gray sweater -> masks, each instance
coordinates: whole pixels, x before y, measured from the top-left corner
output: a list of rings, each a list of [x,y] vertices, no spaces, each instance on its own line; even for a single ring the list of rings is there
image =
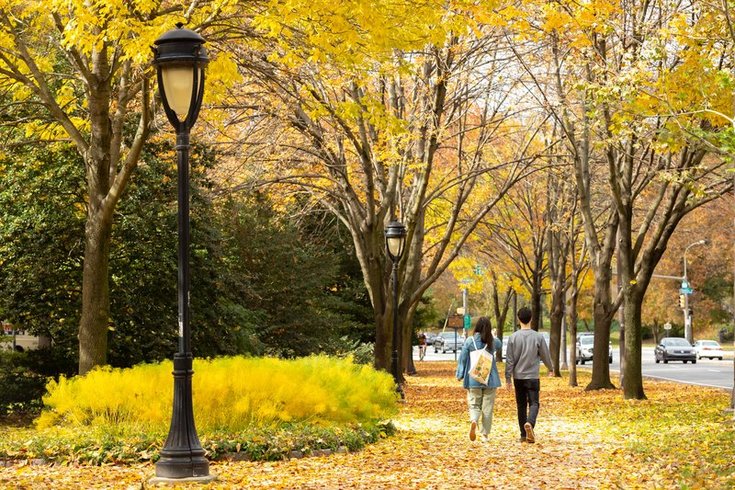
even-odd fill
[[[510,336],[506,350],[505,378],[507,383],[512,379],[539,379],[539,361],[542,361],[549,370],[552,370],[549,348],[541,334],[531,329],[522,329],[515,332]]]

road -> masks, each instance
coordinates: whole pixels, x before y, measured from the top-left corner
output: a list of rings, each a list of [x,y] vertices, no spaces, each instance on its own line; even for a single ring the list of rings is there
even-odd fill
[[[722,360],[699,359],[696,364],[670,361],[668,364],[656,364],[654,360],[654,348],[644,347],[642,352],[643,376],[688,384],[690,384],[728,389],[733,389],[733,362],[731,353]],[[613,363],[610,370],[619,371],[619,352],[614,349]]]
[[[703,359],[698,360],[696,364],[677,362],[655,364],[654,359],[653,348],[644,347],[642,353],[643,375],[647,377],[689,384],[721,388],[729,390],[733,388],[733,367],[732,352],[727,352],[724,361]],[[445,353],[434,353],[434,349],[430,346],[423,362],[438,361],[451,361],[455,360],[455,354],[451,352]],[[610,366],[611,371],[619,372],[619,350],[613,349],[613,362]],[[414,347],[414,361],[418,363],[418,347]],[[583,366],[577,366],[583,369],[591,369],[591,362]],[[617,379],[617,373],[613,376]]]

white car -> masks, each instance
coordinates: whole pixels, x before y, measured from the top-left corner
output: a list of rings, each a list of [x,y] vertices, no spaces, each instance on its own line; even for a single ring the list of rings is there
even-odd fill
[[[718,342],[713,340],[699,340],[694,343],[694,346],[698,359],[707,358],[712,359],[717,358],[720,360],[722,360],[724,356],[724,352],[722,348]]]
[[[577,352],[576,357],[576,363],[584,365],[586,361],[593,361],[594,341],[594,335],[583,335],[578,337],[576,345]],[[612,363],[613,358],[612,345],[609,343],[608,363]]]

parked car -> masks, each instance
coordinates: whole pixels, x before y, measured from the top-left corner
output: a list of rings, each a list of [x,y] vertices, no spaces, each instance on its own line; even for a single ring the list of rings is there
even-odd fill
[[[455,352],[461,349],[464,339],[460,334],[453,331],[447,331],[439,334],[435,339],[433,344],[435,353],[441,352],[445,353],[450,351]]]
[[[576,357],[576,363],[584,365],[586,361],[593,361],[594,341],[594,335],[590,334],[584,334],[578,337],[576,345],[577,352]],[[609,343],[608,359],[608,363],[612,363],[613,358],[612,345]]]
[[[694,344],[694,348],[698,359],[702,359],[704,357],[711,359],[718,358],[716,359],[722,360],[724,356],[724,352],[722,348],[718,342],[713,340],[697,340]]]
[[[697,355],[695,349],[685,338],[675,337],[666,337],[655,347],[654,354],[656,363],[662,362],[667,363],[670,361],[682,361],[686,363],[690,361],[695,364]]]

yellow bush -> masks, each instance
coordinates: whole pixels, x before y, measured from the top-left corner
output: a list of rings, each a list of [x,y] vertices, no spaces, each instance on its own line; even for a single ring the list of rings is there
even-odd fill
[[[211,360],[195,360],[193,383],[194,408],[197,427],[202,430],[239,430],[254,425],[273,425],[286,422],[307,422],[319,424],[360,422],[385,418],[395,412],[396,396],[392,379],[388,374],[346,360],[320,356],[290,360],[267,358],[224,357]],[[46,407],[36,422],[40,429],[54,425],[77,426],[102,426],[165,430],[170,420],[173,394],[172,362],[165,361],[157,364],[145,364],[126,369],[100,368],[79,377],[50,382],[47,386],[48,393],[43,400]]]

